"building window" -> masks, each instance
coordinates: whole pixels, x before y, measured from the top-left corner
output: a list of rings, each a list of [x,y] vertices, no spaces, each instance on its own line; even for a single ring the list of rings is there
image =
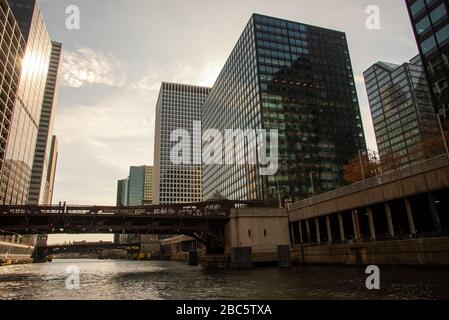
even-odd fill
[[[424,54],[428,53],[436,47],[436,42],[434,36],[432,36],[426,40],[422,42],[421,47]]]
[[[411,7],[411,11],[413,16],[415,16],[426,7],[425,6],[424,0],[417,0]]]
[[[424,18],[419,21],[416,25],[416,30],[418,34],[418,35],[426,31],[430,26],[431,25],[429,17],[426,15]]]

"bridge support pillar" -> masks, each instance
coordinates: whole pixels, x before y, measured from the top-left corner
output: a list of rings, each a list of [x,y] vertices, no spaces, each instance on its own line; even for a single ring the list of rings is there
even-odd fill
[[[249,269],[253,267],[252,254],[252,247],[240,247],[236,248],[232,248],[231,251],[231,260],[232,268],[235,269]]]
[[[317,243],[320,244],[321,244],[321,236],[320,229],[319,220],[317,219],[313,220],[315,221],[315,225],[317,238]]]
[[[331,227],[331,221],[329,216],[326,216],[326,223],[328,239],[328,242],[331,243],[333,242],[333,239]]]
[[[290,236],[292,245],[296,244],[295,234],[294,229],[294,224],[292,223],[290,223]]]
[[[303,244],[304,242],[304,237],[302,229],[302,221],[299,221],[298,227],[299,229],[300,240],[300,244]]]
[[[437,204],[435,197],[432,193],[429,193],[428,195],[430,210],[431,210],[432,218],[434,223],[435,229],[437,232],[441,232],[442,229],[438,211]]]
[[[395,237],[395,233],[394,226],[392,218],[391,209],[391,207],[389,203],[385,203],[384,205],[386,214],[387,221],[389,233],[391,237]]]
[[[309,220],[307,220],[305,221],[306,225],[307,239],[310,244],[312,241],[311,236],[311,232]]]
[[[188,263],[190,266],[194,266],[198,265],[199,261],[199,259],[198,252],[195,250],[190,250],[189,252],[188,259]]]
[[[416,234],[416,230],[413,217],[413,213],[411,207],[410,202],[408,198],[405,198],[404,200],[407,213],[408,220],[409,224],[409,227],[411,235],[415,235]]]
[[[341,212],[340,214],[339,212],[338,217],[339,226],[340,234],[340,239],[341,241],[345,241],[346,237],[345,238],[345,233],[343,219]]]
[[[358,216],[358,212],[357,210],[353,210],[352,212],[352,216],[354,232],[355,239],[358,241],[360,241],[360,229]]]
[[[367,210],[369,222],[370,234],[371,240],[374,241],[376,240],[376,234],[374,221],[373,212],[371,207],[368,207]]]

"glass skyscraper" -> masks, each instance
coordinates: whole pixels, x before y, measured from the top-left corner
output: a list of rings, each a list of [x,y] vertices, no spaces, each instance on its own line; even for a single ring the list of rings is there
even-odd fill
[[[427,77],[435,105],[437,110],[445,119],[447,129],[449,120],[449,22],[449,0],[406,0],[409,14]]]
[[[51,53],[51,43],[37,2],[33,0],[10,0],[9,4],[22,32],[26,43],[26,47],[21,66],[21,75],[17,90],[17,95],[14,106],[4,160],[0,181],[0,204],[26,204],[28,200],[29,189],[39,124]]]
[[[378,62],[364,72],[365,80],[379,152],[381,159],[387,157],[396,162],[400,166],[406,166],[425,159],[425,155],[422,149],[422,142],[433,134],[438,125],[425,74],[419,56],[406,63],[399,65],[383,62]]]
[[[217,192],[229,199],[250,200],[254,199],[276,201],[280,197],[284,200],[300,200],[316,192],[330,191],[343,185],[343,166],[356,156],[360,149],[365,150],[366,146],[351,62],[345,33],[270,17],[254,14],[251,18],[212,89],[203,107],[203,130],[210,129],[279,129],[279,170],[275,176],[259,176],[259,167],[252,165],[205,165],[203,169],[204,198],[208,199]]]

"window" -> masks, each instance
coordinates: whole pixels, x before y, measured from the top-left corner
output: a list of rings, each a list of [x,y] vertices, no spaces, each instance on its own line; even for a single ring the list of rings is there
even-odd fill
[[[428,53],[429,52],[436,47],[436,42],[434,36],[431,36],[431,37],[421,43],[421,47],[424,54]]]
[[[442,17],[447,15],[447,11],[446,10],[444,2],[430,13],[430,17],[432,21],[434,24],[438,22]]]
[[[416,16],[419,12],[425,8],[425,5],[424,0],[418,0],[409,8],[411,8],[411,12],[413,16]]]
[[[416,30],[418,34],[418,35],[422,33],[427,30],[430,26],[430,21],[428,16],[426,15],[424,18],[419,21],[416,25]]]
[[[448,38],[449,40],[449,25],[447,25],[444,27],[436,33],[436,37],[439,44],[441,44],[447,40]]]

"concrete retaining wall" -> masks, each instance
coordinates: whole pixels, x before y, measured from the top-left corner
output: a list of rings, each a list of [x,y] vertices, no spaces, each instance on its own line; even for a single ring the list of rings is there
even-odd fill
[[[295,263],[302,264],[355,264],[368,265],[372,264],[383,265],[416,265],[439,266],[449,266],[449,238],[433,238],[431,239],[418,239],[394,241],[353,244],[310,246],[304,246],[301,252],[301,247],[296,246],[292,250],[292,256]]]

